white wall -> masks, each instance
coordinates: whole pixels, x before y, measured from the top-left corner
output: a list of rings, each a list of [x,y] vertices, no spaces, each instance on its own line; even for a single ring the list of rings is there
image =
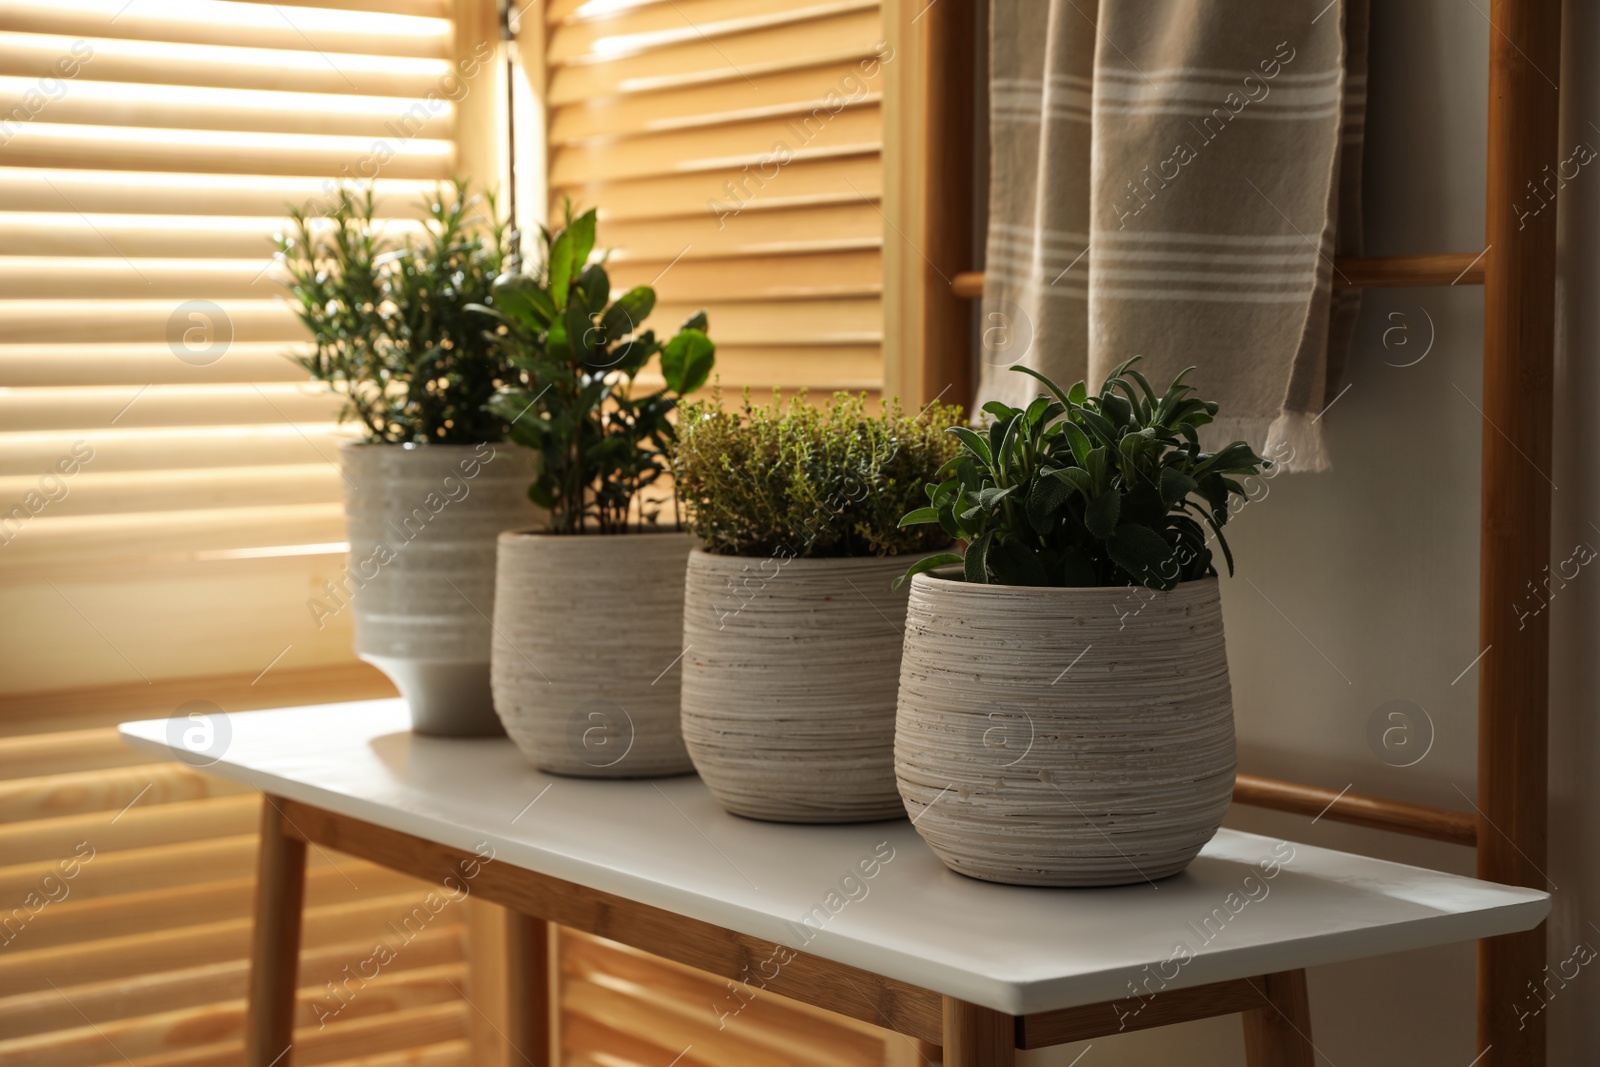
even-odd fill
[[[1550,875],[1557,887],[1548,938],[1550,959],[1564,959],[1581,943],[1600,950],[1600,806],[1594,793],[1600,761],[1600,729],[1595,720],[1600,682],[1600,574],[1586,571],[1552,603],[1552,722]],[[1600,406],[1600,300],[1600,160],[1594,161],[1558,195],[1561,247],[1559,251],[1555,444],[1554,555],[1562,559],[1580,539],[1600,549],[1600,464],[1596,436]],[[1566,0],[1562,80],[1562,157],[1581,142],[1600,151],[1600,5],[1593,0]],[[1600,964],[1591,963],[1551,1004],[1551,1065],[1600,1063]]]
[[[1336,470],[1324,476],[1283,476],[1231,528],[1239,576],[1224,583],[1225,607],[1244,770],[1463,809],[1475,794],[1476,672],[1461,673],[1478,653],[1476,625],[1481,367],[1481,289],[1382,290],[1369,294],[1347,379],[1352,387],[1325,416]],[[1374,0],[1366,184],[1366,250],[1374,254],[1477,250],[1483,246],[1488,0]],[[1316,1046],[1337,1067],[1466,1067],[1474,1058],[1474,948],[1463,945],[1314,970],[1310,977]],[[1549,938],[1552,960],[1567,955],[1580,939],[1600,948],[1600,836],[1600,811],[1592,786],[1600,752],[1592,695],[1600,686],[1600,567],[1598,563],[1551,604],[1558,673],[1554,700],[1552,877],[1559,888]],[[1558,401],[1556,559],[1582,539],[1600,548],[1600,454],[1595,445],[1600,379],[1593,355],[1600,335],[1600,167],[1599,160],[1563,193],[1566,383]],[[1229,1018],[1036,1053],[1026,1063],[1099,1067],[1170,1062],[1205,1067],[1243,1063],[1238,1021]],[[1471,850],[1242,809],[1231,825],[1470,875]],[[1565,148],[1583,138],[1600,148],[1600,97],[1600,15],[1593,0],[1567,0]],[[1600,1063],[1600,963],[1551,1002],[1551,1065]],[[1432,749],[1415,767],[1391,767],[1368,744],[1366,723],[1380,704],[1408,700],[1425,709],[1435,728]]]

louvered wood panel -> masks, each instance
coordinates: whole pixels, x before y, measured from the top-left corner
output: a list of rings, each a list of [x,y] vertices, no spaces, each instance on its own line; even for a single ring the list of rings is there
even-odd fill
[[[0,1062],[19,1067],[98,1067],[115,1062],[154,1065],[237,1063],[241,1050],[259,796],[180,764],[152,762],[122,746],[111,727],[0,738],[0,898],[10,909],[0,909]],[[298,1012],[297,1063],[355,1062],[424,1048],[420,1062],[466,1063],[465,901],[429,909],[423,902],[437,888],[396,872],[318,848],[309,856],[308,895]],[[374,955],[379,942],[390,948],[387,959]]]
[[[683,1067],[903,1067],[924,1062],[921,1048],[901,1035],[746,986],[738,986],[711,975],[588,935],[564,930],[559,940],[560,1020],[563,1067],[604,1064],[608,1067],[656,1067],[671,1062]]]
[[[549,109],[547,184],[556,217],[565,202],[600,210],[600,236],[616,286],[655,285],[659,329],[705,306],[719,347],[718,375],[725,388],[882,389],[882,325],[882,73],[893,52],[883,43],[879,5],[862,0],[684,0],[680,3],[548,4],[540,73]]]
[[[337,402],[286,357],[307,347],[305,332],[283,301],[272,247],[291,205],[329,204],[339,179],[376,175],[383,232],[392,239],[421,233],[422,198],[460,167],[462,115],[492,122],[479,88],[493,80],[499,41],[456,25],[488,25],[466,0],[310,0],[286,5],[225,0],[10,0],[0,12],[0,614],[34,623],[0,647],[0,685],[11,691],[153,679],[161,672],[230,673],[258,670],[290,644],[298,667],[350,659],[348,622],[313,626],[303,602],[337,571],[339,519]],[[258,555],[278,560],[269,570],[228,565]],[[158,629],[173,653],[150,649]]]

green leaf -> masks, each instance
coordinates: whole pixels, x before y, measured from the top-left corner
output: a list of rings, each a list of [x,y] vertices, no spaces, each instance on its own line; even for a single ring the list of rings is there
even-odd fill
[[[647,286],[637,286],[620,297],[603,313],[602,324],[607,340],[614,341],[639,333],[646,319],[654,308],[656,297],[655,291]]]
[[[1124,473],[1125,479],[1130,481],[1141,475],[1140,457],[1147,447],[1156,445],[1154,441],[1137,433],[1130,433],[1121,438],[1118,444],[1118,451],[1120,459],[1120,465]]]
[[[585,268],[580,275],[576,284],[578,290],[582,297],[585,309],[591,316],[599,315],[605,308],[610,294],[610,281],[602,265],[596,263]]]
[[[1223,552],[1230,577],[1234,572],[1234,562],[1230,547],[1227,542],[1222,529],[1227,517],[1226,511],[1211,513],[1201,511],[1202,517],[1210,528]]]
[[[653,335],[648,330],[645,335],[626,342],[611,350],[607,360],[609,367],[630,377],[634,377],[657,349]]]
[[[1146,526],[1125,523],[1118,526],[1107,541],[1107,550],[1112,558],[1135,582],[1151,588],[1166,589],[1176,584],[1176,575],[1165,574],[1172,555],[1170,547],[1160,535]]]
[[[954,553],[940,553],[917,561],[902,575],[893,580],[890,587],[896,591],[916,575],[940,567],[962,562],[962,556]]]
[[[1110,395],[1117,386],[1118,381],[1131,366],[1143,357],[1136,355],[1111,368],[1107,373],[1102,388],[1102,396]]]
[[[1100,440],[1104,445],[1115,446],[1120,442],[1122,435],[1110,420],[1087,408],[1081,408],[1078,413],[1082,421]]]
[[[567,328],[562,317],[558,317],[550,323],[545,342],[546,354],[551,357],[559,359],[568,359],[572,354],[572,347],[569,342],[569,338]]]
[[[1092,450],[1086,458],[1084,466],[1097,492],[1109,484],[1108,473],[1108,453],[1106,447],[1102,446]]]
[[[543,330],[555,316],[556,310],[550,296],[533,277],[524,274],[500,275],[491,286],[491,297],[495,310],[531,333]]]
[[[563,316],[563,324],[574,358],[580,362],[588,362],[594,359],[598,332],[589,313],[581,301],[575,301],[567,306]]]
[[[995,421],[1002,421],[1017,414],[1018,410],[998,400],[987,402],[982,406],[982,410],[992,416]]]
[[[555,308],[563,311],[567,305],[571,281],[575,271],[574,250],[576,239],[570,226],[560,231],[550,243],[547,270],[550,292]]]
[[[1026,501],[1026,511],[1030,526],[1041,535],[1047,535],[1061,522],[1059,511],[1071,494],[1072,490],[1069,484],[1057,478],[1042,475],[1035,478],[1029,489]]]
[[[1224,554],[1230,578],[1234,575],[1234,559],[1229,546],[1219,524],[1213,524],[1212,526],[1215,537]]]
[[[1156,395],[1148,379],[1140,372],[1131,368],[1125,371],[1125,376],[1135,381],[1143,392],[1147,405],[1146,412],[1153,412],[1159,403],[1159,399]]]
[[[571,273],[575,274],[582,270],[587,262],[595,244],[597,210],[590,209],[579,216],[568,225],[564,232],[570,236]]]
[[[706,310],[702,309],[692,315],[682,323],[680,329],[685,330],[697,330],[703,333],[708,332],[708,322]]]
[[[1052,476],[1070,488],[1079,492],[1086,501],[1094,497],[1094,485],[1092,477],[1086,470],[1079,468],[1063,468],[1053,472]]]
[[[542,478],[528,486],[527,495],[529,500],[538,507],[548,509],[553,507],[555,503],[555,497],[552,487],[546,483],[547,479]]]
[[[1101,539],[1110,537],[1116,529],[1121,510],[1121,495],[1115,488],[1090,498],[1084,512],[1084,522],[1090,533]]]
[[[1129,426],[1132,416],[1132,406],[1126,398],[1113,393],[1102,397],[1102,411],[1114,426],[1120,428]]]
[[[1168,505],[1172,505],[1184,499],[1198,488],[1196,480],[1175,467],[1168,466],[1162,469],[1159,479],[1160,495],[1163,502]]]
[[[965,582],[979,584],[988,584],[989,571],[987,559],[993,537],[993,532],[985,532],[969,545],[963,557]]]
[[[715,361],[715,344],[699,329],[684,328],[663,347],[661,354],[661,366],[668,388],[679,395],[691,393],[700,388],[708,379]]]
[[[1048,573],[1035,552],[1016,538],[1006,537],[998,542],[988,555],[988,562],[1000,584],[1015,586],[1043,586],[1049,584]]]
[[[1014,413],[1004,419],[992,423],[989,429],[989,438],[994,465],[998,469],[1004,465],[1009,455],[1009,439],[1014,428],[1017,424],[1020,413]]]
[[[983,437],[965,426],[950,427],[947,431],[960,439],[969,451],[986,465],[993,466],[993,459],[989,444]]]
[[[1003,488],[991,486],[983,489],[977,495],[977,502],[979,507],[986,509],[992,509],[1002,500],[1012,494],[1018,487],[1010,486]]]
[[[1052,379],[1033,369],[1022,365],[1013,365],[1010,369],[1016,372],[1022,373],[1034,378],[1044,384],[1059,401],[1070,408],[1072,405],[1069,401],[1069,394],[1061,389]],[[1074,391],[1079,387],[1075,386]]]
[[[1045,417],[1047,412],[1053,407],[1059,407],[1059,404],[1053,404],[1049,398],[1044,396],[1038,396],[1030,403],[1023,416],[1023,425],[1030,429],[1038,425]]]
[[[1162,501],[1158,489],[1146,482],[1140,482],[1124,494],[1119,522],[1132,523],[1158,528],[1162,525],[1169,511],[1168,506]]]
[[[1089,439],[1080,427],[1073,423],[1068,422],[1063,424],[1063,433],[1073,454],[1079,466],[1086,466],[1087,458],[1093,446]]]
[[[1255,473],[1259,466],[1263,461],[1246,442],[1236,440],[1208,459],[1201,462],[1193,471],[1197,475],[1213,470],[1223,473]]]
[[[911,525],[937,522],[939,518],[939,510],[933,507],[921,507],[908,513],[900,519],[898,526],[902,528]]]

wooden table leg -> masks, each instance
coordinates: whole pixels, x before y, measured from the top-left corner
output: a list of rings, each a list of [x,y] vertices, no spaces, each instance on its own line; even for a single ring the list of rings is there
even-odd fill
[[[288,1067],[293,1036],[306,854],[306,843],[292,834],[272,795],[263,797],[251,956],[245,1064],[250,1067]]]
[[[1016,1023],[1012,1016],[946,996],[943,1000],[943,1067],[1014,1067],[1015,1057]]]
[[[510,1061],[516,1067],[547,1067],[552,1061],[552,994],[550,974],[553,928],[548,922],[511,911],[507,914],[507,991],[509,1010],[507,1038],[511,1046]]]
[[[1297,970],[1268,975],[1251,981],[1266,1000],[1262,1007],[1242,1013],[1247,1063],[1250,1067],[1316,1067],[1316,1054],[1312,1044],[1310,1012],[1305,970]]]

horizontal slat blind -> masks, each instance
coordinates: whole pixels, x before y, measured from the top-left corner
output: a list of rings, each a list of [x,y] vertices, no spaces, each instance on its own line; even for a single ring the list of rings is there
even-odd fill
[[[737,984],[618,944],[564,929],[558,942],[561,1067],[658,1067],[670,1063],[682,1067],[911,1067],[929,1062],[916,1042],[904,1036],[748,986]]]
[[[552,1],[546,5],[545,63],[550,214],[559,220],[564,199],[601,212],[600,244],[611,249],[610,273],[618,288],[655,283],[661,302],[654,316],[660,329],[704,305],[719,347],[718,372],[725,386],[882,389],[881,82],[885,58],[877,0],[637,0],[633,2]]]
[[[4,690],[19,691],[312,666],[349,660],[349,624],[343,613],[319,630],[306,604],[342,565],[337,403],[286,357],[306,344],[270,266],[287,205],[328,200],[334,179],[375,174],[390,233],[418,232],[421,196],[456,171],[458,113],[485,64],[463,73],[459,57],[491,55],[496,43],[458,40],[450,0],[9,0],[0,7],[0,612],[17,621],[0,651]]]
[[[150,762],[123,746],[110,727],[0,739],[0,983],[0,1063],[22,1067],[164,1067],[238,1064],[242,1053],[259,795],[181,765]],[[429,911],[423,901],[437,887],[347,856],[315,848],[310,855],[294,1057],[296,1064],[429,1064],[458,1067],[469,1061],[465,902]],[[393,954],[374,974],[370,963],[380,942]]]

